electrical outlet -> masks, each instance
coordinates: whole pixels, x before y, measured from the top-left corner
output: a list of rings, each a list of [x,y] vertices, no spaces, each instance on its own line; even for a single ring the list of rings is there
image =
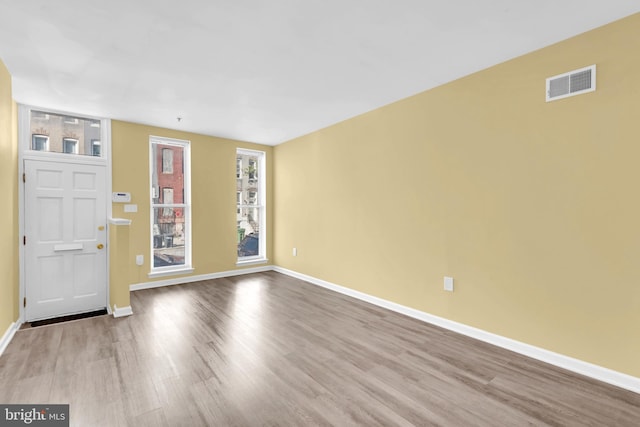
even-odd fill
[[[444,276],[444,290],[446,291],[453,292],[454,288],[454,279],[451,277]]]
[[[144,263],[144,255],[137,255],[136,258],[136,263],[138,266],[142,266]]]
[[[297,248],[294,247],[292,251],[292,253],[294,257],[297,256]]]

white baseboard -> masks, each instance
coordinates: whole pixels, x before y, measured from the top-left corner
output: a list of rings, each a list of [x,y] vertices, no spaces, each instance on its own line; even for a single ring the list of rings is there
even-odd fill
[[[273,271],[303,280],[312,284],[326,288],[355,298],[408,316],[450,330],[515,352],[586,376],[640,394],[640,378],[632,376],[531,345],[498,335],[473,327],[411,308],[310,276],[280,267],[274,266]]]
[[[0,357],[3,353],[11,341],[13,337],[20,327],[22,325],[18,322],[12,322],[7,329],[0,340]]]
[[[264,266],[242,269],[226,271],[208,274],[199,275],[163,280],[133,284],[130,285],[130,291],[155,288],[160,287],[183,284],[201,281],[248,274],[268,271],[272,271],[273,267],[269,265]]]
[[[132,315],[133,313],[131,306],[121,307],[117,307],[114,303],[113,317],[116,318],[128,316]]]

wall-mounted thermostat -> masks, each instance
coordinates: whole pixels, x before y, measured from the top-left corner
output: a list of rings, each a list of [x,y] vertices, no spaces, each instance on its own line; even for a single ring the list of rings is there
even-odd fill
[[[112,201],[116,203],[127,203],[131,201],[131,194],[127,192],[113,192],[112,195]]]

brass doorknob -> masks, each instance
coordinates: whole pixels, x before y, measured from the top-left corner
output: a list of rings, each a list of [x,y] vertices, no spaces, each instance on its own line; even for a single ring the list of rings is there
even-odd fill
[[[99,249],[103,249],[104,245],[102,244],[98,244],[97,247]]]

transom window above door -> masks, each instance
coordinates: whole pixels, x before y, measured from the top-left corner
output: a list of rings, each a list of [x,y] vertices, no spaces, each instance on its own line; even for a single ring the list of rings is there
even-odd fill
[[[29,124],[31,136],[31,150],[49,152],[102,157],[104,153],[101,149],[101,121],[96,119],[77,117],[34,110],[30,110]]]

